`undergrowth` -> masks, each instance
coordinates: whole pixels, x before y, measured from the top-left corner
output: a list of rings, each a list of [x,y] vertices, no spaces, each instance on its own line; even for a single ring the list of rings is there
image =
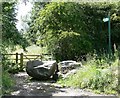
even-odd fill
[[[69,86],[82,88],[84,89],[88,89],[92,90],[97,93],[113,94],[117,94],[118,88],[118,61],[119,61],[117,57],[115,57],[114,60],[105,59],[101,59],[101,60],[93,58],[93,59],[89,61],[75,74],[71,75],[65,79],[59,79],[58,82],[59,83],[64,86],[68,86],[69,88]]]
[[[14,84],[14,82],[11,77],[9,73],[7,71],[3,71],[2,76],[2,94],[4,95],[5,94],[9,94],[11,92],[11,88]]]
[[[8,71],[10,67],[8,66],[12,63],[6,60],[8,58],[1,55],[2,54],[6,54],[7,52],[6,48],[3,46],[1,46],[0,53],[1,58],[2,56],[0,64],[1,69],[0,72],[1,70],[0,74],[1,82],[0,80],[1,83],[0,84],[1,88],[0,86],[1,89],[0,96],[7,94],[9,94],[11,92],[11,88],[14,84],[14,82]]]
[[[8,72],[10,69],[9,65],[12,63],[3,59],[2,62],[2,95],[7,94],[9,94],[11,91],[12,86],[13,87],[15,81],[13,81],[13,80],[9,72]]]

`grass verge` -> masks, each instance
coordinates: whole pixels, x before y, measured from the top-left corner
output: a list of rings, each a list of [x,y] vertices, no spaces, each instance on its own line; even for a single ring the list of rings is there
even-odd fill
[[[93,90],[96,93],[114,94],[117,94],[118,88],[118,59],[115,59],[115,60],[111,62],[111,66],[108,65],[110,64],[103,59],[101,61],[93,59],[94,60],[91,60],[84,65],[83,68],[80,69],[76,74],[72,75],[71,75],[65,79],[59,79],[58,82],[59,83],[63,86],[68,86],[69,88],[69,86],[80,88]]]

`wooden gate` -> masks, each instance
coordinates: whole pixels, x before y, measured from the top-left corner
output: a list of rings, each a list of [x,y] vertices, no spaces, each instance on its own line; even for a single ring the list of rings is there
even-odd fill
[[[22,53],[18,53],[14,54],[2,54],[3,58],[7,55],[8,56],[10,56],[10,58],[5,60],[15,60],[16,65],[17,64],[20,64],[21,68],[23,66],[25,61],[39,60],[42,60],[40,61],[44,60],[45,55],[46,56],[48,56],[51,58],[47,58],[50,60],[51,59],[52,61],[52,57],[49,56],[51,56],[51,54],[47,54],[33,55],[26,55]],[[14,57],[13,58],[13,56],[14,56]]]

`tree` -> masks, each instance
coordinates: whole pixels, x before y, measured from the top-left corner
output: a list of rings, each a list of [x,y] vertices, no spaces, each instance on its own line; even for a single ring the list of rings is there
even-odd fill
[[[16,27],[16,23],[17,21],[16,17],[16,13],[15,9],[16,10],[15,8],[16,2],[2,2],[2,41],[3,39],[2,43],[4,46],[9,47],[9,46],[12,47],[10,46],[14,47],[16,45],[21,45],[25,50],[25,48],[28,44],[28,43],[25,38],[23,38],[22,34],[19,33]]]
[[[76,44],[80,46],[79,43],[81,42],[79,42],[81,39],[85,45],[86,43],[84,43],[89,41],[87,40],[90,40],[88,35],[83,31],[85,28],[85,26],[81,24],[84,24],[84,21],[82,21],[84,17],[84,14],[81,8],[80,4],[76,3],[66,3],[60,2],[62,3],[57,3],[53,2],[48,4],[40,11],[39,12],[37,17],[34,21],[34,24],[32,30],[38,30],[40,32],[39,35],[40,36],[41,36],[40,40],[44,43],[43,44],[48,46],[50,52],[53,52],[51,53],[56,54],[55,51],[57,51],[57,48],[54,47],[62,47],[58,49],[65,49],[65,47],[61,45],[64,45],[59,43],[64,43],[61,41],[65,39],[69,39],[67,37],[65,37],[60,39],[60,36],[66,32],[68,32],[64,34],[70,35],[68,34],[70,33],[71,35],[71,36],[75,37],[74,34],[78,33],[78,35],[80,34],[86,38],[87,38],[84,42],[81,37],[82,36],[78,36],[81,38],[78,42],[76,39],[72,44]],[[68,54],[66,51],[63,55],[67,58],[66,59],[73,59],[73,58],[78,56],[79,57],[83,51],[83,50],[80,50],[79,53],[75,53],[73,52],[77,52],[78,48],[74,51],[73,47],[71,45],[71,47],[65,50],[67,51],[68,49],[74,54],[67,56]],[[66,48],[69,44],[68,41],[66,41]],[[89,51],[85,51],[83,52],[85,53],[90,51],[91,47],[90,46]],[[81,47],[86,46],[84,45],[82,46],[82,43],[81,46]],[[87,47],[84,47],[84,50],[87,50],[85,49]],[[71,34],[70,32],[71,32],[75,32]],[[73,37],[69,37],[70,40],[70,38],[72,38]],[[76,45],[72,45],[74,46]],[[81,49],[80,47],[79,49]],[[62,58],[64,59],[66,58]],[[88,50],[88,47],[87,49]]]
[[[41,11],[45,7],[46,4],[48,4],[49,2],[35,2],[33,3],[33,7],[31,12],[31,18],[30,18],[30,21],[27,21],[27,23],[29,26],[28,30],[27,30],[27,33],[25,34],[26,35],[26,37],[29,40],[29,42],[31,42],[32,44],[37,44],[37,40],[38,40],[38,33],[39,33],[38,29],[35,29],[34,26],[35,25],[35,19],[40,16],[38,16],[38,12]],[[33,28],[34,28],[34,29]]]
[[[31,29],[33,31],[38,32],[37,36],[40,36],[39,39],[43,44],[48,46],[48,50],[50,50],[54,55],[56,51],[57,53],[58,51],[58,48],[55,47],[61,47],[59,50],[60,50],[58,54],[60,55],[61,51],[63,51],[62,49],[66,50],[65,54],[65,58],[61,57],[61,58],[65,59],[71,59],[77,57],[78,57],[82,54],[85,54],[96,51],[100,54],[105,52],[107,53],[108,40],[107,25],[106,23],[103,23],[102,19],[107,16],[107,15],[110,10],[111,14],[116,13],[115,9],[116,10],[118,7],[118,5],[109,3],[79,3],[71,2],[67,3],[63,2],[55,3],[57,2],[53,2],[48,4],[43,8],[43,9],[39,11],[35,19],[34,18],[34,23]],[[79,35],[80,35],[78,39],[81,39],[81,43],[80,40],[75,40],[77,42],[73,43],[71,42],[73,41],[66,41],[69,39],[73,40],[71,36],[72,36],[76,38],[77,39],[76,36],[73,35],[77,33]],[[77,44],[76,51],[73,51],[73,44]],[[68,50],[71,52],[67,54]],[[118,39],[115,43],[119,42]],[[71,47],[68,46],[72,43]],[[68,49],[64,48],[67,47],[69,47],[69,49]],[[67,36],[65,37],[64,34],[68,35]],[[72,54],[68,56],[67,57],[68,54]],[[72,35],[70,36],[69,35],[70,33]],[[64,36],[64,37],[61,38],[61,36]],[[113,30],[116,28],[112,28]],[[112,36],[116,37],[114,35],[114,34]],[[62,44],[60,43],[64,43],[64,45]],[[111,22],[112,24],[114,23],[112,22]],[[119,29],[116,30],[119,31]],[[77,52],[78,50],[79,52],[79,53]],[[118,24],[113,24],[116,25]],[[73,33],[70,32],[75,32]],[[67,37],[68,36],[69,36],[69,38]],[[86,43],[87,41],[87,45]]]

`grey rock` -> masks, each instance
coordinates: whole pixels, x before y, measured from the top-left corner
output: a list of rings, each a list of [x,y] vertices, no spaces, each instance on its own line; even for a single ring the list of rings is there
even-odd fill
[[[81,64],[83,63],[70,60],[66,60],[68,61],[63,61],[58,63],[59,69],[62,74],[65,74],[69,72],[69,71],[78,67],[81,67],[83,65]]]
[[[67,78],[69,76],[75,74],[79,69],[80,71],[80,68],[76,68],[76,69],[69,70],[66,74],[61,74],[59,73],[63,79]]]
[[[38,60],[34,60],[32,61],[28,61],[26,65],[26,71],[28,75],[36,79],[40,79],[41,80],[50,78],[52,76],[58,72],[58,66],[56,62],[57,61],[43,61],[43,62]]]

